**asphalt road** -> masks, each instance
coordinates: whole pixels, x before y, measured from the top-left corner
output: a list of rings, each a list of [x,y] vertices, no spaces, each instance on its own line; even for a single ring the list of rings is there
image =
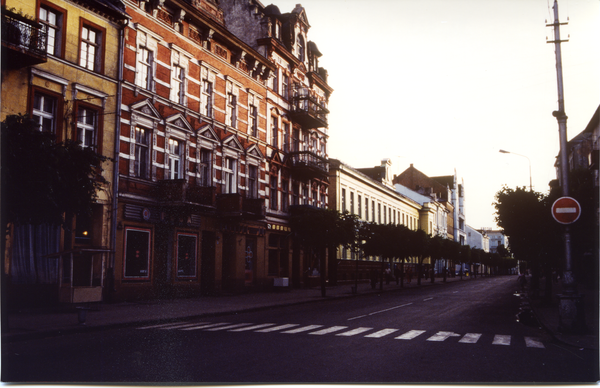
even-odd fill
[[[514,277],[497,277],[474,282],[458,282],[438,287],[411,289],[262,311],[161,325],[141,326],[2,344],[2,382],[153,383],[418,383],[516,383],[561,383],[594,382],[598,380],[598,355],[596,351],[574,348],[555,341],[550,335],[536,325],[526,325],[516,320],[522,300],[517,294]]]

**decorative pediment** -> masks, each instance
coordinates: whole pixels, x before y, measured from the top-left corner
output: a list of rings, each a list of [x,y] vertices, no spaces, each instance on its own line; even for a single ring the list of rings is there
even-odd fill
[[[149,99],[144,100],[130,105],[130,109],[136,113],[140,113],[150,119],[155,120],[161,121],[162,119],[160,114]]]
[[[235,135],[232,134],[224,139],[222,143],[223,143],[223,146],[240,153],[241,153],[245,152],[240,142]]]
[[[251,146],[247,148],[246,153],[246,155],[257,159],[264,159],[264,156],[260,150],[257,144],[252,144]]]
[[[280,153],[275,150],[273,150],[270,160],[270,164],[271,163],[283,164],[282,158],[280,154]]]
[[[211,125],[207,124],[206,124],[202,126],[197,130],[197,136],[203,140],[206,140],[214,143],[218,143],[220,140],[216,134],[214,130]]]
[[[173,126],[177,128],[178,129],[188,132],[192,132],[193,130],[192,126],[191,125],[182,113],[178,113],[173,115],[166,118],[165,121],[167,125]]]

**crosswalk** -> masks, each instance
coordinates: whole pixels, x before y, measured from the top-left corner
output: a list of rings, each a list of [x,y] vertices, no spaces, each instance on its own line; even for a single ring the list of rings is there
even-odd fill
[[[177,322],[144,326],[136,328],[140,330],[167,330],[192,331],[199,330],[211,332],[221,331],[236,332],[274,333],[291,334],[305,334],[318,336],[331,335],[346,337],[362,336],[364,338],[380,338],[387,337],[407,341],[422,339],[431,342],[442,342],[456,338],[458,343],[465,344],[475,344],[484,342],[483,337],[489,344],[491,339],[491,345],[504,346],[510,346],[515,342],[512,335],[497,334],[492,336],[481,333],[467,333],[463,334],[445,331],[430,332],[428,335],[426,330],[411,330],[400,333],[400,329],[392,328],[376,329],[372,327],[361,327],[351,328],[347,326],[327,326],[316,324],[307,325],[293,324],[260,323],[202,322]],[[540,338],[531,337],[523,337],[524,343],[527,348],[546,349]]]

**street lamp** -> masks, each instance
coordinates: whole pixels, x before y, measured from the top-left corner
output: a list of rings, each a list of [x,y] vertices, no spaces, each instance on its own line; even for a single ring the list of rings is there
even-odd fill
[[[532,181],[531,168],[531,164],[530,160],[527,156],[504,150],[500,149],[499,152],[502,153],[507,154],[511,154],[524,157],[528,160],[529,164],[530,185],[530,191],[534,191],[532,189]]]

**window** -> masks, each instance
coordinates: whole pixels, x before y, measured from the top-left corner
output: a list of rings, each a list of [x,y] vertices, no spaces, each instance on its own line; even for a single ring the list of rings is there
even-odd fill
[[[248,182],[247,186],[248,192],[248,198],[258,198],[258,167],[254,165],[249,165],[248,168],[249,168],[248,173]]]
[[[369,202],[368,198],[365,197],[365,220],[368,221],[369,219]]]
[[[292,152],[299,152],[300,150],[300,134],[298,129],[293,129],[292,136]]]
[[[342,213],[346,211],[346,189],[342,188],[341,193],[341,209]]]
[[[234,94],[230,93],[228,95],[227,114],[229,125],[235,128],[237,124],[237,98]]]
[[[42,24],[43,28],[47,33],[47,46],[46,50],[48,54],[61,57],[63,13],[41,4],[39,12],[39,22]]]
[[[153,79],[154,53],[150,50],[144,47],[140,47],[138,51],[138,66],[136,70],[136,85],[149,90],[153,90]]]
[[[304,62],[305,60],[305,44],[303,36],[300,33],[298,36],[297,42],[298,40],[298,59],[301,61],[299,62]]]
[[[125,249],[124,272],[124,277],[126,278],[149,279],[150,240],[150,231],[130,228],[125,229]]]
[[[279,69],[276,69],[274,72],[272,88],[273,92],[278,93],[279,91]]]
[[[134,167],[134,176],[141,178],[148,178],[149,176],[148,172],[149,160],[149,131],[143,128],[135,127],[135,144]]]
[[[362,217],[362,196],[360,195],[358,195],[357,200],[357,204],[358,218],[361,219]]]
[[[56,133],[56,127],[57,119],[56,121],[57,109],[57,99],[41,93],[35,92],[34,97],[32,116],[34,120],[39,125],[40,131],[47,131],[52,133]]]
[[[258,116],[257,107],[253,105],[250,105],[249,114],[249,122],[250,134],[255,137],[258,137]]]
[[[203,87],[201,99],[202,99],[202,113],[208,117],[213,117],[213,83],[205,79],[203,82]]]
[[[211,174],[212,168],[211,155],[211,151],[204,149],[200,149],[200,185],[205,187],[212,186],[212,179]]]
[[[102,69],[102,61],[101,63],[102,55],[102,32],[98,29],[91,28],[88,25],[82,24],[81,30],[80,53],[79,65],[89,70],[100,72]]]
[[[284,152],[290,152],[290,124],[288,123],[283,123],[283,148]]]
[[[384,222],[382,223],[387,224],[387,208],[384,204],[383,209],[383,218]]]
[[[171,138],[168,142],[169,159],[168,160],[168,179],[184,179],[182,169],[183,165],[182,160],[182,155],[183,145],[180,141]]]
[[[284,236],[271,233],[268,239],[268,276],[288,276],[288,267],[287,240]]]
[[[97,130],[97,112],[94,110],[82,107],[78,108],[77,123],[77,140],[82,144],[80,145],[84,148],[92,147],[96,145],[95,139]]]
[[[270,209],[275,210],[279,209],[278,208],[278,177],[276,176],[270,176]]]
[[[188,234],[177,234],[177,276],[180,277],[191,278],[196,276],[196,256],[197,236]]]
[[[288,199],[289,195],[288,193],[289,181],[286,180],[282,180],[282,185],[281,206],[281,210],[285,212],[288,211]]]
[[[375,201],[373,200],[372,199],[371,206],[372,204],[371,209],[371,221],[375,222]]]
[[[350,192],[350,214],[354,214],[354,192]]]
[[[277,116],[272,116],[271,119],[271,145],[276,148],[278,147],[278,120]]]
[[[288,84],[289,86],[289,76],[285,75],[287,74],[282,74],[282,87],[281,94],[283,98],[287,100],[289,97]]]
[[[171,95],[170,95],[172,101],[180,104],[185,105],[185,70],[182,66],[178,65],[174,65],[172,70]]]
[[[222,169],[223,179],[223,193],[236,193],[236,160],[230,157],[224,157],[224,164]]]

